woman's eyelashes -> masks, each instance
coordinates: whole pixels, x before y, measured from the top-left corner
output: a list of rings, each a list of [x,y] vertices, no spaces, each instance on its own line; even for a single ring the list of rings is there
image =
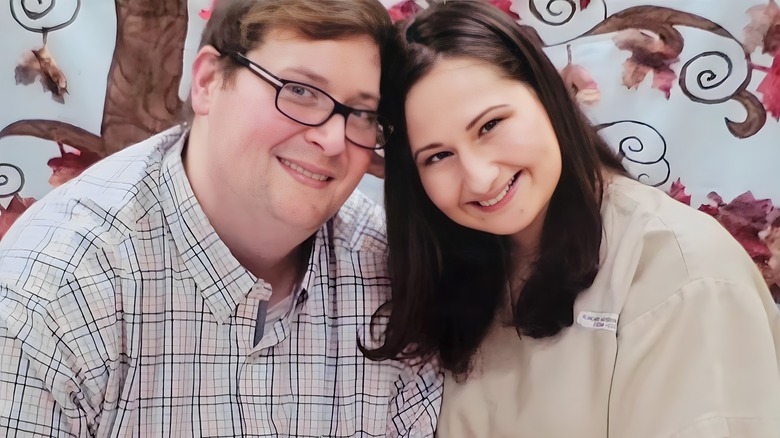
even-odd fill
[[[493,130],[503,119],[501,118],[494,118],[489,121],[483,125],[482,126],[479,131],[479,136],[482,136],[487,134]]]
[[[498,117],[491,119],[480,127],[476,134],[477,138],[480,138],[491,133],[501,122],[505,120],[506,117]],[[424,159],[422,163],[425,166],[429,166],[436,163],[453,154],[452,152],[446,151],[442,151],[433,154]]]
[[[424,160],[423,165],[428,166],[435,163],[440,161],[450,155],[451,155],[451,152],[446,151],[442,151],[431,155]]]

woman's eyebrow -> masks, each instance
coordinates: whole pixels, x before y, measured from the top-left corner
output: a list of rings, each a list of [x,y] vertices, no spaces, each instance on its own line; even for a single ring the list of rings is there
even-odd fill
[[[467,131],[471,129],[479,120],[481,118],[487,113],[495,109],[510,106],[507,104],[498,104],[500,105],[495,105],[487,108],[476,116],[472,121],[468,123],[465,130]]]

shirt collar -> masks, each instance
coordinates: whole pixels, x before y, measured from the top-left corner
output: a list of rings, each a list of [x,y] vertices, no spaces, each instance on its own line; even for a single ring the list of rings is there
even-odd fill
[[[178,127],[178,138],[171,140],[162,161],[159,181],[162,207],[166,222],[170,228],[173,239],[187,269],[191,274],[201,295],[209,309],[220,322],[226,322],[238,304],[251,289],[257,279],[240,264],[214,230],[197,200],[185,172],[182,160],[182,152],[189,134],[186,128]]]

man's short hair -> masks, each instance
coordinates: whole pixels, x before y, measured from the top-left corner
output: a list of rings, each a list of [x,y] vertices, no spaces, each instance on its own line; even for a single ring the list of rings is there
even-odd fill
[[[395,53],[398,49],[394,44],[396,37],[394,28],[387,11],[378,0],[217,0],[216,5],[204,29],[199,48],[210,45],[222,52],[233,51],[245,54],[259,47],[271,31],[288,30],[312,40],[336,40],[357,37],[366,37],[375,42],[379,48],[384,72],[388,53]],[[223,72],[225,86],[230,86],[239,67],[236,63],[230,61],[228,57],[224,57],[219,65]],[[182,120],[190,121],[193,116],[189,98],[183,108]]]

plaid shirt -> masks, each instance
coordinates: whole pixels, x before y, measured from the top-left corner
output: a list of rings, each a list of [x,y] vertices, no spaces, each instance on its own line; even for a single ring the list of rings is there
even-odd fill
[[[276,323],[256,347],[253,341],[259,303],[270,296],[270,286],[242,267],[214,231],[195,198],[180,160],[187,133],[179,126],[102,160],[82,175],[33,205],[0,242],[0,436],[201,436],[224,437],[253,436],[345,437],[350,436],[432,436],[441,399],[441,375],[430,366],[410,367],[394,361],[376,362],[365,359],[356,346],[358,337],[366,341],[371,314],[388,298],[389,282],[384,269],[386,248],[382,210],[357,192],[316,235],[312,255],[293,311]]]

